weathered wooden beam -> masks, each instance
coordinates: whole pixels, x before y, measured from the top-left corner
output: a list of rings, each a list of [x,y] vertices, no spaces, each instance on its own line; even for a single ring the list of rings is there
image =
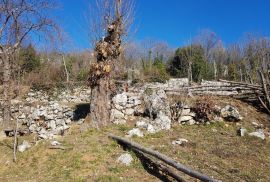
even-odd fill
[[[153,156],[169,165],[182,172],[190,176],[205,182],[218,182],[218,181],[208,176],[194,170],[188,167],[181,164],[165,155],[151,149],[147,148],[144,147],[138,144],[127,140],[118,136],[117,136],[110,134],[109,133],[109,137],[119,142],[128,146],[132,149],[136,149],[142,152],[150,155]]]
[[[158,161],[153,159],[147,155],[142,152],[141,152],[138,150],[134,149],[134,152],[141,156],[142,158],[148,162],[149,162],[153,165],[154,165],[160,169],[158,170],[162,170],[161,171],[169,176],[170,176],[179,182],[186,182],[186,180],[178,174],[168,167],[162,163]]]
[[[260,71],[260,75],[261,77],[262,83],[264,90],[265,97],[267,104],[266,105],[269,110],[270,107],[270,99],[269,92],[267,87],[267,83],[265,79],[264,75],[262,71]]]

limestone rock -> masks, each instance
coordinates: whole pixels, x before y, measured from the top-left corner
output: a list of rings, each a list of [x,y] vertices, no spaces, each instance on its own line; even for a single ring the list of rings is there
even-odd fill
[[[28,143],[28,142],[24,140],[22,144],[18,146],[18,150],[19,152],[23,152],[32,146]]]
[[[125,92],[121,94],[116,94],[118,95],[114,96],[112,100],[115,105],[125,106],[127,103],[128,98],[127,97],[126,93]]]
[[[190,114],[190,109],[183,109],[181,113],[182,116],[186,116]]]
[[[181,116],[178,121],[179,123],[184,122],[186,122],[194,118],[191,116]]]
[[[112,109],[111,112],[111,120],[118,119],[123,119],[125,115],[120,111],[115,109]]]
[[[191,119],[185,123],[188,125],[192,125],[196,124],[196,121],[193,119]]]
[[[262,139],[263,141],[265,139],[265,135],[263,130],[259,129],[261,130],[254,131],[256,132],[249,133],[249,136],[254,136]]]
[[[133,115],[134,113],[134,109],[130,108],[129,108],[125,110],[124,109],[124,113],[127,115]]]
[[[144,97],[144,102],[146,111],[144,112],[148,113],[149,117],[152,119],[151,124],[158,130],[162,129],[166,129],[166,130],[171,128],[171,113],[170,108],[165,91],[161,89],[157,90],[153,90],[152,93],[145,93],[143,97]]]
[[[245,135],[247,132],[248,131],[244,128],[240,128],[238,131],[239,136],[244,137],[242,136],[246,136]]]
[[[124,153],[126,154],[122,154],[122,155],[118,157],[117,162],[119,162],[127,166],[129,166],[133,161],[133,157],[128,153]]]
[[[142,137],[144,136],[142,131],[138,128],[135,128],[131,130],[126,134],[128,134],[127,137],[131,137],[135,136]]]
[[[51,141],[51,145],[54,146],[61,145],[61,143],[55,140],[53,141]]]
[[[156,119],[155,120],[151,122],[157,129],[167,130],[171,129],[171,118],[163,113],[164,112],[159,112]]]
[[[229,121],[233,121],[236,122],[242,120],[242,117],[237,109],[237,108],[234,107],[230,105],[228,105],[222,109],[221,110],[220,115],[221,113],[221,118],[222,116],[225,120]]]
[[[172,142],[173,145],[182,145],[188,142],[188,140],[183,138],[180,138]]]

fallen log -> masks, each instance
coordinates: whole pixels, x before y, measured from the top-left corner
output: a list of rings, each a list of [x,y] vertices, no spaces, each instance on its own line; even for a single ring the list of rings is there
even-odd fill
[[[245,83],[241,82],[230,81],[221,79],[218,80],[221,82],[233,84],[240,85],[244,85],[248,87],[256,88],[261,87],[262,89],[262,85],[254,84]]]
[[[181,164],[165,155],[151,149],[143,147],[136,143],[132,142],[120,137],[110,134],[109,133],[109,137],[119,142],[128,146],[132,149],[135,149],[147,154],[153,156],[169,165],[186,174],[190,176],[205,182],[218,182],[218,181],[212,178],[198,172],[188,167]]]
[[[134,149],[134,152],[138,154],[142,158],[148,162],[152,164],[150,165],[154,165],[160,169],[158,170],[160,170],[164,173],[170,176],[179,182],[186,182],[186,180],[180,176],[171,169],[166,166],[160,162],[153,159],[142,152],[141,152],[138,150]]]

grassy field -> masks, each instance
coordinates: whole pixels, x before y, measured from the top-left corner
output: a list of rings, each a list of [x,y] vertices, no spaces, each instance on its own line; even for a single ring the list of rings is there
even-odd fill
[[[50,145],[50,141],[40,141],[36,143],[33,142],[33,147],[23,153],[18,153],[18,160],[16,164],[12,162],[12,139],[10,138],[0,141],[0,181],[27,181],[31,182],[40,181],[44,182],[48,181],[110,181],[114,182],[119,181],[161,181],[147,172],[138,158],[131,152],[135,159],[131,166],[126,167],[116,162],[116,159],[125,152],[122,147],[112,140],[108,138],[108,133],[112,133],[123,137],[127,131],[132,128],[133,122],[127,126],[112,126],[99,130],[90,130],[81,133],[78,125],[73,125],[66,135],[57,139],[60,142],[66,147],[66,150],[61,150],[49,149]],[[147,135],[143,138],[132,138],[132,140],[165,154],[190,167],[215,178],[224,181],[248,181],[252,182],[257,181],[266,182],[270,181],[270,144],[269,137],[265,140],[247,136],[243,137],[237,136],[237,129],[241,127],[235,123],[220,122],[209,125],[180,126],[175,125],[172,130]],[[240,124],[250,131],[255,130],[250,122],[255,121],[269,127],[270,121],[267,115],[259,113],[252,107],[244,103],[237,101],[228,100],[223,103],[229,102],[238,105],[241,113],[247,113]],[[185,146],[175,146],[170,143],[177,138],[184,138],[190,140]],[[20,143],[25,139],[29,141],[34,141],[34,135],[25,137],[19,139]],[[189,181],[194,181],[187,176],[183,175]]]

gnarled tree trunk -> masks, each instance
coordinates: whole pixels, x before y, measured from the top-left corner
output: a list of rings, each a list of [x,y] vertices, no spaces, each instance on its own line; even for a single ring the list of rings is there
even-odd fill
[[[109,86],[109,82],[108,79],[105,79],[100,81],[99,85],[93,88],[92,88],[91,92],[90,111],[90,116],[92,123],[93,127],[98,128],[102,126],[105,126],[110,120],[110,105],[111,97],[110,99],[111,93]]]
[[[113,91],[112,87],[113,85],[110,80],[116,73],[115,67],[120,63],[118,61],[122,51],[121,48],[121,37],[123,34],[123,12],[121,12],[122,0],[115,0],[115,13],[113,17],[104,17],[108,18],[107,27],[106,37],[103,38],[95,44],[95,48],[96,62],[91,64],[90,75],[88,81],[89,85],[91,88],[90,114],[89,114],[91,122],[89,126],[93,126],[96,128],[107,125],[110,121],[110,109],[111,99]]]

